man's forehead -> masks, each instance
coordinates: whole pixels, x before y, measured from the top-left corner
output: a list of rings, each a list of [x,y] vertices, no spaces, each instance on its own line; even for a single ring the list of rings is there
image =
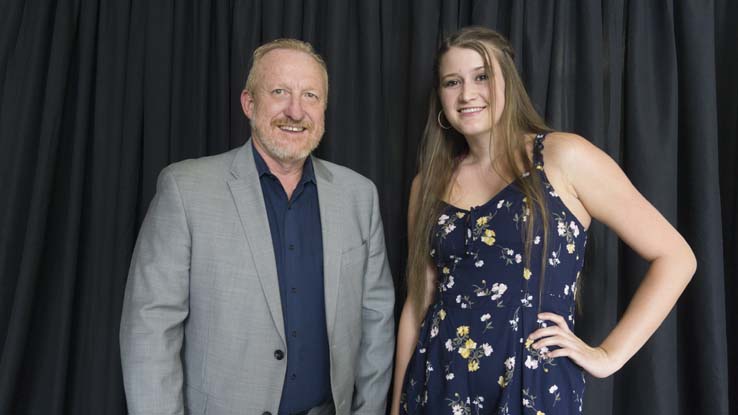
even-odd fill
[[[259,62],[259,73],[260,83],[271,84],[285,84],[296,85],[315,88],[324,86],[325,76],[323,69],[317,61],[310,55],[302,51],[286,49],[275,49],[265,54]]]

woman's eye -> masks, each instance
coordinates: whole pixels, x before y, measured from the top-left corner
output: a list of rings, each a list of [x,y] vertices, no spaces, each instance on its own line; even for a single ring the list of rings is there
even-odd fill
[[[489,78],[487,74],[481,74],[477,76],[477,80],[480,81],[487,81]]]
[[[449,81],[445,81],[443,84],[444,87],[452,87],[457,85],[460,83],[456,80],[447,80]]]

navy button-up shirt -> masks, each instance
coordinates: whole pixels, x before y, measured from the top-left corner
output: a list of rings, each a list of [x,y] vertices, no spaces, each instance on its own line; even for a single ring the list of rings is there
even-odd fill
[[[272,174],[258,151],[254,147],[253,152],[269,222],[278,276],[287,345],[287,369],[278,414],[291,414],[309,409],[331,399],[329,351],[326,327],[323,276],[323,257],[321,224],[317,188],[311,158],[306,159],[300,181],[289,200],[277,177]]]

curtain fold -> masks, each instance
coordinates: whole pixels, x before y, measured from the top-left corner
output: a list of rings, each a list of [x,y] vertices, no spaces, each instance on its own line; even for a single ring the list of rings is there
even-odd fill
[[[325,136],[316,154],[367,175],[378,185],[388,251],[398,293],[398,314],[404,300],[407,201],[427,112],[435,49],[441,36],[466,25],[484,25],[509,37],[516,51],[516,63],[534,104],[552,127],[584,136],[618,161],[634,184],[686,238],[698,256],[698,272],[675,309],[650,341],[619,373],[605,380],[587,378],[585,414],[737,414],[738,356],[736,286],[738,215],[738,25],[738,5],[728,0],[594,1],[469,0],[355,1],[333,0],[8,0],[0,3],[0,292],[0,414],[126,414],[118,345],[118,326],[129,261],[139,227],[154,192],[158,171],[174,161],[219,153],[243,144],[250,134],[239,100],[254,47],[280,36],[309,40],[326,59],[331,79]],[[600,342],[615,325],[648,266],[599,222],[591,225],[578,334],[592,344]]]

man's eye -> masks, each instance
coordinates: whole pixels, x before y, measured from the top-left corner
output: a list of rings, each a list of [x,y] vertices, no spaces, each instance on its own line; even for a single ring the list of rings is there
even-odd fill
[[[318,97],[317,95],[311,92],[306,92],[305,95],[308,98],[313,99],[317,99]]]
[[[281,95],[285,93],[285,90],[280,88],[277,88],[272,91],[273,94],[277,95]]]

